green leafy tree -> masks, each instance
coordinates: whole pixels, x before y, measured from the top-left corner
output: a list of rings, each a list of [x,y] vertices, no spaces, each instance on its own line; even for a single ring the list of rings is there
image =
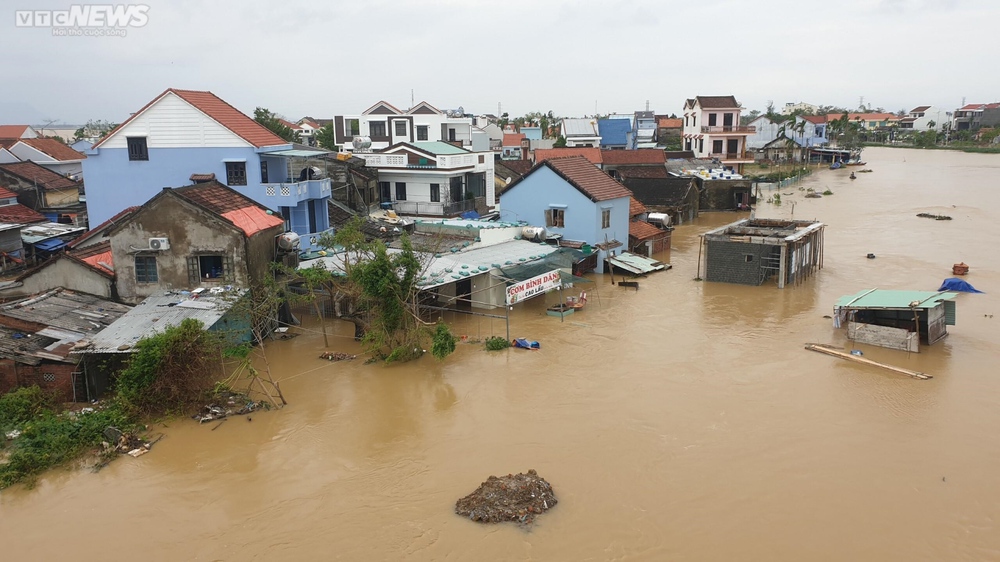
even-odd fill
[[[265,108],[260,107],[256,107],[254,113],[254,120],[262,125],[283,139],[289,142],[300,142],[300,135],[288,126],[281,122],[281,117]]]
[[[109,133],[117,127],[117,124],[104,120],[89,120],[86,124],[75,131],[73,141],[84,140],[98,140],[104,138]]]
[[[564,148],[567,146],[567,142],[566,137],[560,134],[557,138],[553,145],[554,148]]]
[[[318,130],[315,136],[319,147],[329,150],[338,150],[339,147],[336,144],[335,132],[332,123],[328,123]]]

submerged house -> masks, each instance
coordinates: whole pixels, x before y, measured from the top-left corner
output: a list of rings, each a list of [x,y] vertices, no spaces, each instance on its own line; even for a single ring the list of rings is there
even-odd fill
[[[702,234],[705,280],[710,281],[759,286],[772,278],[776,279],[778,288],[783,288],[788,284],[797,284],[823,267],[824,224],[817,221],[769,219],[744,219]]]
[[[856,342],[905,351],[918,352],[921,343],[931,345],[947,336],[947,326],[956,324],[956,309],[954,299],[958,293],[938,291],[900,291],[872,289],[841,297],[834,307],[834,328],[841,328],[846,322],[848,338]]]

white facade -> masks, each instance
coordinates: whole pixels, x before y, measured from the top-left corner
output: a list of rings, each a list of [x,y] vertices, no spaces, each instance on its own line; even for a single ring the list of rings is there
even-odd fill
[[[566,147],[600,147],[601,139],[596,119],[587,118],[577,119],[562,119],[561,134],[566,140]]]
[[[405,112],[385,102],[379,102],[359,115],[343,115],[334,117],[334,128],[338,145],[346,152],[353,152],[353,138],[364,137],[370,139],[372,151],[381,150],[402,142],[450,142],[468,149],[472,147],[473,118],[460,116],[452,112],[443,112],[423,101]]]
[[[700,96],[686,101],[682,116],[684,125],[682,131],[683,150],[693,151],[696,158],[717,159],[725,165],[736,166],[753,161],[753,156],[746,153],[748,136],[754,133],[753,127],[739,125],[741,108],[733,96]]]
[[[900,120],[900,129],[909,129],[917,131],[940,130],[945,123],[951,121],[952,113],[933,106],[920,106],[910,111],[906,116]],[[931,126],[932,121],[934,125]]]
[[[482,182],[482,196],[487,207],[495,207],[495,188],[494,155],[492,151],[473,152],[446,145],[448,153],[438,153],[434,145],[442,143],[415,143],[397,145],[384,152],[356,154],[366,160],[366,166],[377,169],[379,178],[380,201],[393,203],[395,209],[402,214],[411,214],[440,216],[453,214],[467,206],[465,196],[473,188],[467,183],[473,176]],[[456,189],[453,182],[458,183],[461,187]]]
[[[146,137],[147,149],[162,148],[244,148],[254,146],[190,104],[173,92],[168,91],[156,102],[156,111],[145,111],[137,115],[122,128],[106,139],[100,146],[109,149],[127,149],[127,137]]]
[[[794,103],[792,102],[787,102],[781,110],[781,115],[789,115],[796,111],[800,111],[808,113],[816,113],[819,109],[817,106],[803,102]]]

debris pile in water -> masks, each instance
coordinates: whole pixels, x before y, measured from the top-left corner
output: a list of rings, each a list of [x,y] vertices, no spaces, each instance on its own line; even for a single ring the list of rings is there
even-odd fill
[[[325,359],[329,361],[334,361],[353,360],[358,356],[354,355],[340,352],[323,352],[320,356],[321,359]]]
[[[533,468],[527,472],[499,477],[491,476],[477,490],[456,502],[456,513],[481,523],[497,523],[507,521],[514,521],[524,524],[531,524],[535,517],[553,507],[557,502],[550,484],[538,475]]]
[[[928,213],[920,213],[915,216],[923,218],[931,218],[937,220],[952,220],[952,216],[943,215],[939,215]]]
[[[244,394],[226,390],[220,390],[213,396],[214,402],[203,407],[202,411],[191,417],[200,423],[204,423],[234,415],[244,415],[262,409],[270,409],[271,403],[264,401],[254,401]]]

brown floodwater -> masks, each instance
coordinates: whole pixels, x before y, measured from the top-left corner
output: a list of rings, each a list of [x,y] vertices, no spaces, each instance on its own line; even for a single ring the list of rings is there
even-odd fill
[[[638,291],[611,285],[607,276],[591,286],[589,307],[562,322],[544,314],[544,298],[533,300],[512,313],[512,335],[540,340],[542,350],[493,352],[468,344],[441,363],[431,357],[389,368],[353,362],[329,363],[316,358],[324,348],[316,320],[307,318],[300,337],[268,345],[269,359],[290,404],[286,409],[228,420],[215,431],[184,418],[171,422],[150,455],[120,459],[99,473],[58,469],[44,476],[33,491],[18,487],[0,492],[0,540],[4,560],[450,560],[1000,560],[1000,406],[1000,341],[1000,270],[995,247],[1000,238],[1000,155],[871,148],[863,154],[873,172],[850,182],[847,171],[819,170],[800,184],[836,194],[807,200],[797,186],[785,188],[781,207],[761,202],[758,217],[814,218],[827,223],[825,268],[802,285],[783,289],[695,282],[699,233],[746,215],[711,213],[675,230],[669,270],[642,279]],[[860,346],[866,357],[930,373],[934,379],[921,381],[803,350],[804,342],[847,343],[827,318],[837,297],[866,288],[934,290],[960,260],[972,267],[967,280],[988,294],[958,297],[958,323],[945,340],[917,354]],[[491,475],[531,469],[550,481],[560,502],[527,531],[512,524],[482,526],[453,514],[454,503]],[[502,320],[447,316],[470,339],[505,334]],[[337,324],[331,350],[357,353],[352,324]],[[916,218],[920,212],[952,215],[952,222]]]

